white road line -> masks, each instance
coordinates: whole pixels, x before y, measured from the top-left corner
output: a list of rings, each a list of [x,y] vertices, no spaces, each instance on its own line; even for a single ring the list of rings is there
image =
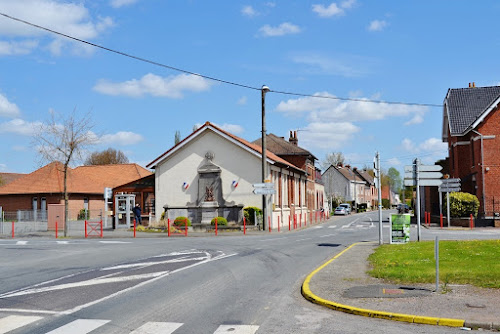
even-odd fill
[[[17,240],[16,245],[25,245],[29,242],[27,241],[18,241]]]
[[[134,264],[119,265],[111,267],[103,268],[100,270],[108,270],[125,269],[139,267],[144,267],[156,265],[160,264],[175,263],[191,261],[201,261],[206,260],[210,258],[210,256],[206,256],[202,257],[192,258],[184,257],[173,259],[163,261],[134,263]]]
[[[320,236],[320,238],[329,237],[330,236],[334,236],[338,234],[326,234],[328,235],[324,235]]]
[[[4,318],[0,319],[0,334],[8,333],[8,332],[22,327],[39,320],[43,319],[43,317],[33,316],[25,316],[11,315]]]
[[[128,244],[133,242],[119,241],[99,241],[99,243],[110,244]]]
[[[68,241],[56,241],[57,244],[67,244],[70,242]]]
[[[332,225],[330,226],[327,227],[331,229],[337,228],[337,225]]]
[[[313,239],[311,238],[305,238],[303,239],[299,239],[295,240],[296,242],[308,240]]]
[[[222,325],[218,327],[218,329],[212,334],[223,334],[227,333],[236,334],[254,334],[259,328],[259,326],[251,325]]]
[[[147,322],[147,323],[133,331],[129,334],[159,334],[157,333],[166,334],[170,334],[174,332],[176,330],[183,325],[183,323],[163,322]]]
[[[5,308],[0,308],[0,312],[12,312],[25,313],[44,314],[59,314],[59,312],[53,311],[40,310],[28,309],[21,309],[11,308],[13,309]]]
[[[259,240],[257,241],[265,242],[279,240],[283,239],[287,239],[287,237],[282,237],[280,238],[264,239]]]
[[[313,229],[320,229],[324,227],[322,226],[317,226],[313,227]]]
[[[86,334],[104,325],[111,320],[87,319],[79,319],[56,329],[45,334]]]

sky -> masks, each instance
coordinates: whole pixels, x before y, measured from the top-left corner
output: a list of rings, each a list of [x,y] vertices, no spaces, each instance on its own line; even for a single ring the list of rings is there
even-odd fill
[[[267,132],[288,138],[290,131],[297,131],[298,143],[321,161],[331,152],[343,152],[347,163],[360,167],[372,166],[376,152],[380,152],[382,169],[394,167],[400,171],[418,157],[426,165],[447,157],[446,144],[442,142],[443,101],[449,88],[462,88],[473,82],[478,86],[500,85],[499,65],[500,39],[496,25],[500,11],[500,2],[494,0],[472,1],[395,0],[379,1],[349,0],[340,1],[140,0],[103,0],[81,1],[44,0],[0,0],[1,13],[137,58],[128,57],[83,43],[0,16],[0,172],[30,173],[43,165],[33,140],[34,129],[54,115],[91,115],[97,140],[88,152],[105,150],[110,147],[124,152],[130,161],[144,166],[173,146],[176,130],[185,138],[197,127],[208,121],[250,142],[261,137],[261,86],[271,88],[265,99]],[[367,101],[403,102],[407,104],[375,103]]]

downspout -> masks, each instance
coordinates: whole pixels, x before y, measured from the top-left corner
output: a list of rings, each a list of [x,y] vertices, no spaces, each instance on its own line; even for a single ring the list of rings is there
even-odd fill
[[[481,160],[482,180],[482,192],[483,212],[483,217],[486,217],[486,210],[485,191],[485,179],[484,158],[484,154],[483,147],[484,149],[483,142],[483,135],[477,131],[473,129],[470,131],[472,131],[479,135],[480,136],[481,152]]]

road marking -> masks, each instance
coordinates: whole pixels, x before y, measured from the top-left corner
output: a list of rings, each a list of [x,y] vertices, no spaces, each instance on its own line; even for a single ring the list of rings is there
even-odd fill
[[[70,242],[68,241],[56,241],[57,244],[67,244]]]
[[[99,241],[100,243],[109,244],[129,244],[133,242],[119,241]]]
[[[4,308],[0,308],[0,312],[12,312],[25,313],[44,314],[57,314],[60,312],[52,311],[41,310],[23,309],[16,309]]]
[[[316,226],[312,228],[316,229],[320,229],[324,227],[322,226]]]
[[[111,320],[87,319],[79,319],[72,322],[47,333],[48,334],[86,334],[104,325]]]
[[[43,319],[43,317],[33,316],[25,316],[11,315],[4,318],[0,319],[0,334],[8,333],[8,332],[27,325],[36,321]]]
[[[159,333],[166,334],[170,334],[174,332],[176,330],[183,325],[183,323],[163,322],[147,322],[147,323],[133,331],[129,334],[155,334]]]
[[[313,238],[305,238],[303,239],[299,239],[295,240],[296,242],[301,241],[309,240]]]
[[[334,236],[338,234],[326,234],[328,235],[324,235],[320,236],[320,238],[329,237],[330,236]]]
[[[17,240],[16,245],[25,245],[29,242],[27,241],[18,241]]]
[[[259,328],[259,326],[251,325],[222,325],[218,327],[218,329],[212,334],[223,334],[227,333],[236,334],[254,334]]]
[[[337,225],[331,225],[333,226],[328,226],[328,228],[333,229],[333,228],[337,228]]]
[[[126,269],[138,267],[144,267],[156,265],[160,264],[175,263],[191,261],[202,261],[210,258],[210,256],[206,256],[202,257],[192,258],[184,257],[180,258],[154,262],[154,261],[150,262],[146,262],[130,264],[113,266],[113,267],[102,268],[101,270],[109,270]]]
[[[280,238],[264,239],[259,240],[259,241],[264,242],[279,240],[283,239],[287,239],[287,237],[282,237]]]

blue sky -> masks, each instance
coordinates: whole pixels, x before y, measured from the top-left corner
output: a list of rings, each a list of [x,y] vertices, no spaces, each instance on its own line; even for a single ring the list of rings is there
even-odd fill
[[[495,24],[500,13],[500,1],[365,1],[361,0],[329,1],[227,1],[105,0],[82,1],[36,0],[0,0],[0,12],[112,49],[191,72],[257,88],[266,85],[274,91],[347,98],[367,99],[441,105],[448,89],[466,87],[470,81],[478,86],[499,85],[500,36]],[[49,119],[51,111],[68,115],[74,110],[80,113],[92,112],[99,143],[90,149],[96,151],[111,147],[125,152],[129,159],[144,166],[173,145],[175,131],[180,131],[182,138],[190,134],[195,126],[209,121],[247,140],[260,138],[261,120],[260,91],[214,81],[142,62],[73,41],[0,16],[0,171],[28,173],[42,166],[31,139],[34,126]],[[410,105],[379,104],[291,95],[269,92],[266,97],[267,131],[287,138],[290,130],[298,130],[299,145],[309,150],[321,161],[328,152],[342,152],[350,163],[358,166],[371,165],[376,151],[380,151],[383,168],[395,167],[401,170],[417,156],[426,164],[446,157],[446,145],[441,142],[442,108]]]

